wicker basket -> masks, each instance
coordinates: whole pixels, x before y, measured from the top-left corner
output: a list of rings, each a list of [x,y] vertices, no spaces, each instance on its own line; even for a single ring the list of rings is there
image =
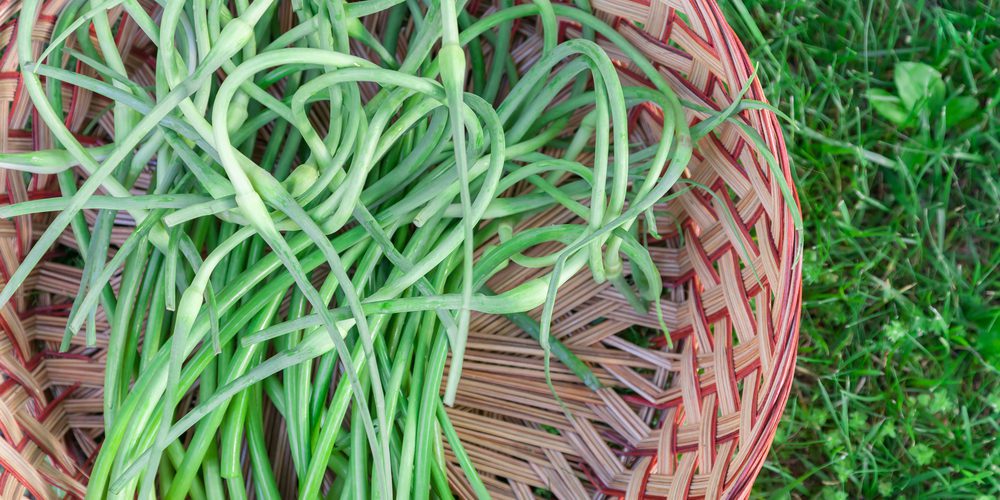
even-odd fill
[[[666,286],[662,308],[674,342],[640,346],[630,340],[632,326],[657,328],[656,317],[636,314],[612,286],[595,286],[586,273],[572,279],[560,293],[552,332],[593,368],[605,388],[590,390],[557,362],[552,363],[555,388],[575,418],[568,419],[545,385],[540,347],[505,318],[475,316],[458,401],[449,414],[487,486],[497,498],[533,498],[541,487],[565,499],[597,498],[605,495],[631,498],[746,497],[765,458],[785,403],[794,371],[800,303],[800,235],[793,229],[791,213],[757,147],[735,125],[726,124],[701,140],[686,176],[716,190],[717,197],[689,190],[664,206],[677,217],[659,228],[663,239],[649,244]],[[82,334],[68,352],[57,351],[69,306],[82,272],[61,262],[58,247],[0,314],[0,366],[4,375],[0,390],[0,498],[56,498],[55,488],[80,497],[85,490],[88,467],[100,446],[104,347],[108,337],[99,334],[97,347],[85,348]],[[724,109],[753,72],[745,51],[712,0],[593,0],[593,8],[656,63],[682,99],[704,107]],[[19,0],[2,0],[0,10],[0,151],[15,152],[54,146],[21,88],[14,40]],[[77,88],[65,87],[63,100],[72,131],[98,121],[80,137],[99,144],[112,126],[106,99]],[[0,222],[0,272],[5,279],[15,269],[48,218],[26,216]],[[20,173],[0,171],[0,196],[5,204],[58,194],[55,176],[33,176],[28,184]],[[777,159],[786,182],[792,181],[782,135],[775,116],[767,110],[745,110],[737,117],[756,130]],[[148,44],[131,35],[136,26],[127,19],[121,26],[126,63],[140,79],[155,57]],[[530,65],[541,43],[531,23],[519,23],[512,52],[520,65]],[[32,30],[38,52],[44,47],[56,17],[68,0],[48,0]],[[653,134],[658,122],[653,109],[633,115],[633,135]],[[502,290],[530,276],[525,269],[513,268],[495,277],[490,286]],[[450,466],[447,477],[459,498],[473,495],[457,465]],[[271,418],[275,459],[281,459],[281,426]],[[639,84],[627,62],[618,61],[625,83]],[[746,98],[764,101],[761,85],[753,81]],[[119,245],[130,229],[117,226],[112,240]],[[60,240],[63,249],[77,244],[69,231]],[[565,24],[562,35],[574,37],[575,26]],[[541,215],[550,222],[566,215],[554,212]],[[489,6],[473,2],[470,8],[481,11]],[[689,110],[692,123],[705,117]],[[376,31],[380,20],[367,20]]]

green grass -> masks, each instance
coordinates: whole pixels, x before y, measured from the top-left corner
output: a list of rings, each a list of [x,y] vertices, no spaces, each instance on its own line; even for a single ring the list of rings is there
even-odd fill
[[[757,62],[767,95],[794,120],[784,124],[806,218],[803,313],[797,377],[771,453],[754,490],[758,496],[816,498],[904,497],[993,498],[1000,495],[1000,375],[1000,269],[1000,73],[1000,5],[999,1],[805,0],[721,0],[727,16]],[[874,112],[870,91],[897,99],[896,70],[934,74],[911,61],[936,69],[943,77],[944,93],[933,99],[962,99],[969,116],[951,124],[960,113],[941,104],[919,103],[909,118]],[[917,85],[940,85],[916,76]]]

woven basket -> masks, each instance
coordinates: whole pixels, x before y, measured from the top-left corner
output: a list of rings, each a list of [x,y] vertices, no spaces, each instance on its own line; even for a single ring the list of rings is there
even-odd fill
[[[593,392],[555,360],[551,371],[556,390],[574,417],[569,420],[544,383],[541,348],[510,321],[494,316],[475,316],[458,400],[448,412],[486,485],[497,498],[534,498],[542,489],[564,499],[600,498],[604,495],[632,498],[746,497],[764,461],[787,397],[795,364],[801,288],[800,242],[787,205],[757,146],[729,122],[701,140],[685,176],[713,188],[716,198],[698,190],[685,191],[662,208],[676,217],[658,228],[663,238],[649,243],[666,288],[662,305],[673,346],[651,332],[659,327],[655,316],[637,314],[613,287],[595,284],[585,272],[561,289],[552,332],[593,368],[604,388]],[[58,352],[70,300],[78,288],[81,270],[60,262],[65,249],[77,246],[69,231],[0,315],[0,366],[4,374],[0,390],[0,498],[55,498],[57,489],[79,498],[85,492],[88,467],[102,443],[101,403],[106,334],[99,334],[97,347],[85,348],[81,334],[68,352]],[[723,109],[750,78],[753,66],[713,0],[592,0],[593,9],[654,61],[682,99],[706,108]],[[19,152],[55,147],[21,87],[13,41],[20,4],[17,0],[0,1],[0,152]],[[77,88],[63,87],[68,126],[86,143],[101,144],[112,125],[108,100]],[[0,279],[9,276],[49,218],[44,215],[0,221]],[[0,202],[7,203],[59,195],[55,176],[33,176],[28,183],[20,173],[0,170]],[[763,110],[744,110],[736,117],[757,131],[777,161],[787,184],[792,181],[782,135],[774,114]],[[155,53],[126,18],[119,39],[132,75],[149,80]],[[512,53],[520,66],[530,65],[542,44],[531,23],[517,23]],[[68,0],[49,0],[32,28],[38,53],[45,46],[57,14]],[[632,115],[634,137],[658,137],[656,110],[646,109]],[[513,266],[490,281],[491,288],[502,290],[531,277],[530,271]],[[459,498],[474,496],[457,464],[449,464],[448,479]],[[281,426],[271,417],[275,460],[282,460]],[[618,61],[625,84],[640,84],[627,61]],[[111,242],[119,245],[129,233],[128,221],[120,221]],[[761,86],[754,80],[745,98],[765,101]],[[567,220],[566,213],[549,211],[532,222]],[[575,37],[576,27],[563,24],[563,37]],[[490,6],[473,1],[469,8],[481,13]],[[706,117],[688,110],[692,124]],[[377,32],[381,19],[365,20]],[[99,333],[108,327],[98,315]]]

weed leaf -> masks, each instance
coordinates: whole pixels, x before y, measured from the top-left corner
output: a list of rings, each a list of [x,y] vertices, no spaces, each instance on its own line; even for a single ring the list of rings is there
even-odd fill
[[[910,115],[907,109],[904,108],[899,97],[893,95],[882,89],[870,89],[867,94],[870,103],[877,113],[892,123],[898,126],[902,126],[907,123]]]
[[[905,109],[910,112],[921,111],[918,107],[922,105],[927,109],[933,110],[939,108],[944,101],[945,93],[945,85],[940,72],[928,65],[915,62],[900,62],[895,67],[894,79],[900,99]]]
[[[946,126],[951,127],[961,122],[975,114],[978,110],[980,105],[977,99],[969,96],[959,96],[949,99],[945,106],[945,120]]]

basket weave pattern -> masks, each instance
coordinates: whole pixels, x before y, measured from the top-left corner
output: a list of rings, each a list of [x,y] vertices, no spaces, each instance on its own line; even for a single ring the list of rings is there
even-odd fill
[[[718,198],[690,189],[661,208],[675,218],[659,220],[661,240],[649,244],[667,289],[661,308],[675,348],[666,350],[661,343],[643,347],[627,340],[632,327],[659,328],[655,314],[638,315],[611,285],[596,286],[584,272],[561,288],[552,331],[583,360],[592,363],[605,388],[594,393],[557,363],[552,370],[556,390],[574,418],[567,418],[544,382],[540,347],[503,318],[480,316],[472,324],[479,333],[469,344],[458,404],[450,413],[478,467],[506,480],[489,484],[505,497],[531,498],[532,487],[548,488],[559,498],[589,498],[598,493],[629,498],[746,497],[766,455],[790,387],[796,352],[800,293],[799,243],[787,207],[756,146],[735,126],[727,124],[698,143],[687,177],[712,188]],[[594,10],[655,62],[682,99],[709,109],[723,110],[750,78],[752,69],[744,49],[711,1],[593,1]],[[747,111],[739,116],[760,134],[791,184],[786,152],[777,120],[771,112]],[[631,139],[642,142],[658,136],[660,119],[653,108],[632,115]],[[601,43],[619,65],[624,85],[647,85],[611,43]],[[492,281],[493,289],[507,289],[535,275],[525,269],[511,266]],[[537,54],[541,37],[526,25],[514,53]],[[765,100],[760,84],[753,80],[745,99]],[[570,214],[558,212],[541,215],[550,224],[568,221]],[[462,485],[462,476],[455,465],[451,481]],[[576,27],[566,24],[564,37],[577,36]],[[703,114],[689,113],[692,124],[707,117]]]
[[[498,498],[534,498],[534,488],[549,489],[557,498],[592,498],[603,494],[630,498],[745,497],[761,468],[788,394],[795,363],[801,286],[800,245],[787,205],[763,156],[739,128],[727,122],[700,141],[685,177],[712,188],[716,196],[692,188],[658,207],[660,240],[648,242],[666,287],[661,307],[672,341],[667,347],[655,314],[637,314],[611,285],[595,285],[588,272],[572,278],[559,293],[552,333],[592,367],[605,388],[593,392],[555,360],[552,365],[553,383],[572,419],[552,396],[542,372],[542,352],[537,343],[503,317],[474,316],[458,400],[449,414],[489,490]],[[101,393],[107,324],[98,314],[98,345],[88,348],[79,334],[68,353],[57,352],[69,307],[82,271],[60,262],[58,247],[0,314],[0,366],[4,375],[0,390],[0,498],[55,498],[50,485],[79,497],[84,493],[87,467],[99,448],[102,432]],[[743,48],[711,0],[593,0],[592,8],[655,62],[681,99],[705,108],[723,110],[751,78],[752,68]],[[17,152],[54,147],[21,86],[13,43],[20,2],[5,0],[0,5],[0,152]],[[106,99],[77,88],[63,87],[67,122],[85,143],[101,144],[112,125]],[[25,216],[0,221],[0,280],[10,276],[49,216]],[[55,176],[36,175],[27,183],[19,172],[0,171],[0,204],[60,195]],[[776,160],[787,183],[792,183],[784,142],[775,115],[765,110],[744,110],[736,117],[757,131]],[[152,56],[144,39],[126,35],[136,27],[126,18],[120,40],[136,81],[149,80]],[[541,47],[541,38],[527,22],[516,24],[512,53],[521,67],[531,65]],[[648,106],[631,114],[631,140],[646,143],[659,136],[660,111]],[[37,54],[43,49],[65,0],[46,1],[33,29]],[[534,276],[534,270],[512,266],[490,280],[492,290],[505,290]],[[645,85],[629,62],[609,43],[602,43],[618,64],[624,85]],[[459,497],[473,497],[457,464],[449,463],[448,478]],[[557,210],[536,216],[528,225],[567,222],[573,215]],[[129,232],[130,218],[120,215],[112,243],[119,244]],[[754,80],[744,98],[765,101],[762,87]],[[564,39],[578,35],[576,25],[561,24]],[[63,248],[76,248],[70,230],[59,240]],[[474,1],[469,8],[480,13],[495,7]],[[692,125],[708,115],[687,110]],[[375,16],[365,21],[376,33],[381,20]]]

